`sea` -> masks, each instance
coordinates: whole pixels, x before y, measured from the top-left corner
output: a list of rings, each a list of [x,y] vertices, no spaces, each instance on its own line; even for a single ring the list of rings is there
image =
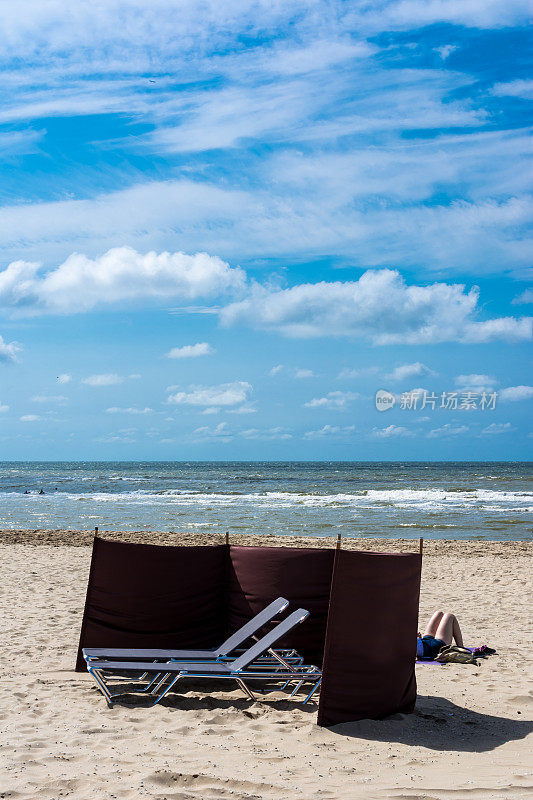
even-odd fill
[[[64,529],[87,530],[97,526],[102,530],[191,532],[195,531],[285,535],[374,537],[497,540],[529,540],[533,532],[533,463],[387,462],[0,462],[0,529]]]

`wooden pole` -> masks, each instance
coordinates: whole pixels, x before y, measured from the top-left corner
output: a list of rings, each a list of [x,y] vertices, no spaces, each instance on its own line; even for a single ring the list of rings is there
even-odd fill
[[[225,536],[225,544],[228,545],[229,545],[229,533],[230,532],[226,531]]]
[[[340,550],[341,548],[341,533],[338,533],[337,538],[336,546],[336,550]]]
[[[419,552],[422,556],[423,552],[423,538],[420,538],[419,541]]]

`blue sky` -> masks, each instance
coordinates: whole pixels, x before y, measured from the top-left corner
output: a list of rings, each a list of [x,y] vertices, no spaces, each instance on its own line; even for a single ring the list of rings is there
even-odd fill
[[[528,4],[519,0],[328,2],[187,2],[111,0],[80,6],[25,1],[0,8],[2,80],[0,110],[0,455],[3,459],[530,459],[532,439],[531,308],[531,103],[533,91]],[[380,388],[395,396],[395,407],[378,413],[374,397]],[[442,396],[457,392],[458,408],[440,408]],[[460,408],[468,391],[478,408]],[[417,408],[402,407],[416,390]],[[481,405],[496,392],[495,408]]]

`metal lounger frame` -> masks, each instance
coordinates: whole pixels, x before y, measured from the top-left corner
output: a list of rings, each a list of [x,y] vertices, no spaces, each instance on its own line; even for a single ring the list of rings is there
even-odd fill
[[[264,660],[261,664],[260,657],[270,651],[272,645],[296,625],[304,621],[310,613],[302,608],[291,614],[283,621],[235,659],[222,662],[200,662],[172,661],[165,663],[158,662],[116,661],[86,657],[88,670],[108,703],[112,705],[115,697],[121,696],[125,692],[111,693],[106,683],[107,677],[104,673],[125,673],[141,671],[145,675],[155,673],[155,676],[144,690],[154,697],[154,705],[161,700],[180,678],[207,678],[235,680],[247,696],[252,700],[256,699],[245,681],[254,680],[283,681],[283,688],[294,681],[298,682],[291,695],[295,694],[304,682],[313,682],[313,687],[304,700],[305,705],[321,685],[321,670],[314,666],[301,665],[282,670],[279,665],[273,668]]]

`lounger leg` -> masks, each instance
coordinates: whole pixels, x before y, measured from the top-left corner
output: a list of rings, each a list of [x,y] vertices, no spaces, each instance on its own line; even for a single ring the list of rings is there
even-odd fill
[[[140,692],[145,693],[150,692],[155,682],[161,677],[163,673],[160,672],[155,674],[154,678],[144,687],[143,688],[138,690]],[[146,675],[149,673],[145,673]]]
[[[156,698],[153,705],[156,705],[167,693],[171,689],[181,676],[182,673],[178,673],[170,682],[164,690]],[[158,684],[158,686],[160,685],[162,684]]]
[[[289,697],[293,697],[297,693],[304,682],[303,680],[299,680],[296,685],[292,692],[290,693]]]
[[[320,687],[322,678],[321,680],[321,677],[313,687],[311,691],[307,696],[303,702],[302,705],[304,705],[308,702],[319,687]]]
[[[112,707],[113,703],[112,696],[109,691],[101,675],[95,670],[89,668],[89,672],[95,681],[99,689],[103,695],[106,700],[109,707]]]
[[[163,673],[158,673],[158,674],[152,683],[153,684],[161,674],[164,676],[161,679],[152,690],[149,694],[156,695],[159,690],[164,684],[167,678],[169,677],[170,673]],[[179,672],[178,675],[180,674]]]
[[[256,698],[252,691],[249,688],[242,679],[238,678],[235,679],[240,687],[251,700],[255,702]]]

